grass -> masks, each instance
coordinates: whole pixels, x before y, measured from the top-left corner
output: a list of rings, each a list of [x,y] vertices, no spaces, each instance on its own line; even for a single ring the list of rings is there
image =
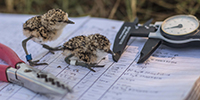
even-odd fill
[[[137,17],[143,22],[151,18],[154,18],[154,21],[161,20],[163,20],[168,17],[173,15],[180,14],[191,14],[200,17],[200,9],[199,11],[200,4],[200,0],[1,0],[0,3],[0,12],[3,13],[8,13],[29,14],[42,14],[49,10],[50,9],[55,8],[59,8],[67,12],[68,12],[69,16],[72,17],[77,17],[81,16],[90,15],[94,17],[100,17],[114,19],[128,21],[132,21]]]

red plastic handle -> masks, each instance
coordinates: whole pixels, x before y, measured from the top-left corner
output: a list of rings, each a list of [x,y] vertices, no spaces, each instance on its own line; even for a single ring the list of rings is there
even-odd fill
[[[0,80],[6,82],[8,82],[7,77],[7,76],[6,72],[7,68],[11,67],[8,65],[0,65]]]
[[[15,68],[16,64],[22,62],[24,63],[24,61],[22,61],[14,51],[8,47],[0,43],[0,58],[10,65],[11,67]]]

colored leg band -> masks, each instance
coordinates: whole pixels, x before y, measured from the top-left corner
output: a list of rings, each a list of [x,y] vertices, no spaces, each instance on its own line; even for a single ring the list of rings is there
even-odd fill
[[[32,58],[31,54],[27,55],[26,54],[26,59],[27,61],[32,60]]]
[[[76,65],[76,60],[71,60],[70,63],[70,65]]]

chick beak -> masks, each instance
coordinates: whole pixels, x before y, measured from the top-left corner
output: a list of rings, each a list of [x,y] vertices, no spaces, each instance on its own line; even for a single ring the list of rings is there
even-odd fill
[[[109,50],[108,53],[112,54],[113,60],[116,62],[119,60],[120,56],[119,52],[115,53],[113,51]]]
[[[63,22],[66,22],[64,23],[71,24],[75,24],[73,21],[69,20]]]
[[[115,53],[111,50],[109,50],[108,53],[113,54],[111,55],[115,56]]]

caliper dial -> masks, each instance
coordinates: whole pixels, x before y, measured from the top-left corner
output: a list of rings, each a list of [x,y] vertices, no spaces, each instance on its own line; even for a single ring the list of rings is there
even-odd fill
[[[191,15],[176,15],[178,16],[173,16],[168,18],[165,20],[164,21],[161,26],[161,31],[165,34],[167,34],[173,36],[181,36],[193,33],[197,30],[199,26],[199,22],[197,18],[195,16]]]

